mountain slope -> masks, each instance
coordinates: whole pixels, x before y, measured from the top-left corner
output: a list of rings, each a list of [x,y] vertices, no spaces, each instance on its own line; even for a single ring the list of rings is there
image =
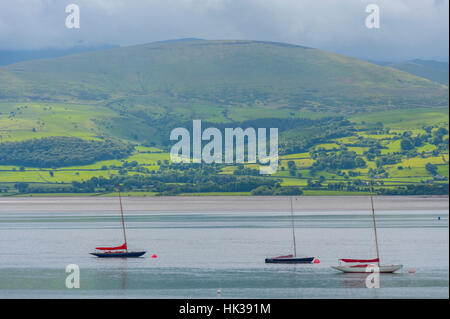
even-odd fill
[[[377,105],[388,106],[423,106],[448,104],[448,88],[442,85],[392,68],[379,66],[355,59],[315,49],[278,43],[250,41],[217,41],[191,40],[185,41],[164,42],[83,53],[69,56],[18,63],[0,68],[0,100],[14,101],[22,99],[64,101],[103,101],[107,103],[119,100],[126,104],[139,103],[163,108],[179,103],[186,104],[185,109],[193,102],[201,102],[218,106],[241,105],[267,105],[275,107],[343,108],[348,107],[357,108]]]
[[[72,54],[97,50],[101,50],[109,48],[119,47],[115,45],[102,45],[100,46],[78,46],[65,49],[53,49],[31,50],[0,50],[0,66],[31,60],[47,58],[52,58],[64,56]]]
[[[386,64],[387,66],[410,73],[411,74],[444,84],[448,86],[449,82],[449,64],[445,62],[434,61],[430,60],[423,60],[417,59],[410,61]]]

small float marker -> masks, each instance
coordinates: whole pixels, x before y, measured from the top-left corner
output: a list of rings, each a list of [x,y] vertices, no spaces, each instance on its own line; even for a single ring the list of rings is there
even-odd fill
[[[319,264],[320,262],[320,260],[316,258],[317,259],[314,259],[313,263],[315,264]]]
[[[154,254],[153,253],[152,258],[157,258],[157,256],[158,255]]]
[[[411,268],[409,269],[408,270],[409,275],[410,274],[414,274],[415,273],[415,269]]]

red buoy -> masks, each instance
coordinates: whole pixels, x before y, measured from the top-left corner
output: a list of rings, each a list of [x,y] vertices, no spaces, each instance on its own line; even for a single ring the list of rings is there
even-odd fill
[[[318,264],[320,263],[320,260],[316,258],[317,259],[314,259],[313,263]]]
[[[157,256],[158,255],[154,254],[153,253],[152,258],[157,258]]]

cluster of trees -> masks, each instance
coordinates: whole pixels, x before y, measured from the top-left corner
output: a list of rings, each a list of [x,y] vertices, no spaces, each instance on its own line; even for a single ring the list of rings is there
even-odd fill
[[[344,150],[339,152],[330,152],[328,153],[324,151],[313,152],[311,155],[316,161],[312,164],[311,170],[315,171],[326,170],[351,169],[358,168],[366,166],[366,162],[354,152]]]
[[[234,175],[245,176],[260,176],[260,172],[259,169],[255,169],[244,167],[243,165],[239,165],[236,170],[235,169],[233,173]]]
[[[280,187],[281,180],[272,178],[265,177],[260,175],[256,176],[244,175],[246,168],[241,167],[236,170],[241,173],[233,174],[220,174],[220,165],[184,164],[177,165],[175,170],[174,164],[162,163],[160,169],[157,173],[148,175],[137,174],[132,176],[126,175],[113,175],[108,178],[102,177],[94,177],[85,181],[74,181],[69,185],[52,185],[19,183],[15,185],[17,190],[22,193],[49,193],[53,192],[72,193],[80,193],[113,192],[117,190],[117,185],[120,184],[123,191],[144,191],[155,192],[159,195],[174,195],[182,193],[227,192],[250,192],[254,195],[301,195],[302,191],[297,187]],[[134,167],[133,163],[129,163],[127,167]]]
[[[423,145],[426,140],[427,142],[427,136],[425,135],[419,135],[415,137],[411,137],[408,133],[410,132],[405,132],[405,133],[401,141],[401,147],[402,151],[409,151],[415,148],[415,147],[419,147]]]
[[[324,118],[316,120],[308,120],[311,122],[299,123],[300,126],[294,127],[289,131],[291,128],[289,125],[285,126],[286,123],[280,123],[283,130],[281,131],[287,131],[283,136],[279,144],[279,153],[280,155],[304,152],[309,150],[313,146],[325,142],[329,140],[353,135],[355,130],[351,122],[343,118],[336,117],[332,118]]]
[[[446,149],[448,149],[448,136],[445,140],[444,137],[444,136],[448,134],[449,132],[446,128],[442,127],[439,127],[438,129],[433,132],[432,131],[432,136],[431,143],[437,146],[441,146],[439,145],[443,144],[444,148],[446,144]]]
[[[383,188],[376,190],[379,195],[449,195],[449,184],[439,183],[434,183],[432,184],[422,184],[410,185],[403,187],[402,186],[394,188]]]
[[[372,179],[377,178],[387,178],[389,177],[389,173],[382,167],[381,167],[374,168],[369,168],[368,173],[368,177]]]
[[[261,186],[265,186],[271,188],[279,184],[281,181],[269,178],[257,176],[244,176],[228,174],[218,174],[217,168],[206,167],[200,166],[200,169],[191,168],[186,170],[180,171],[171,170],[166,167],[162,169],[160,173],[148,176],[143,175],[125,176],[113,176],[109,178],[99,177],[94,177],[89,180],[81,182],[72,182],[73,192],[110,192],[115,190],[120,182],[124,191],[150,191],[159,193],[161,195],[174,195],[182,193],[223,192],[249,192]]]
[[[34,139],[17,142],[6,142],[0,143],[0,164],[5,165],[17,165],[33,167],[56,167],[91,164],[97,161],[123,158],[129,156],[134,148],[132,145],[110,140],[87,140],[71,137],[47,137],[45,138]]]
[[[378,168],[379,168],[385,165],[391,165],[399,163],[402,159],[400,155],[386,154],[386,155],[378,157],[376,161],[376,164]]]
[[[444,138],[448,133],[447,129],[443,127],[440,127],[433,131],[431,127],[427,127],[423,129],[425,129],[428,134],[420,134],[414,137],[413,137],[411,132],[405,132],[402,137],[401,143],[401,147],[402,151],[407,152],[413,150],[414,148],[422,146],[426,142],[430,143],[436,146],[441,149],[448,149],[448,136],[445,140]]]
[[[75,187],[74,189],[71,185],[63,184],[55,184],[35,183],[31,183],[19,182],[14,185],[15,188],[21,193],[69,193],[76,192]]]
[[[211,180],[207,180],[203,182],[195,184],[189,184],[181,185],[161,183],[155,187],[155,191],[159,192],[160,195],[174,195],[182,193],[193,193],[216,192],[250,192],[257,188],[262,186],[272,188],[278,183],[272,179],[253,177],[239,177],[234,179],[224,179],[221,184],[219,184]]]
[[[261,186],[251,191],[251,194],[255,196],[287,196],[295,196],[302,195],[303,191],[298,187],[282,187],[281,188],[279,184],[276,184],[276,185],[272,187],[268,186]]]
[[[371,145],[368,150],[364,152],[364,154],[367,158],[370,161],[374,161],[377,157],[381,155],[381,148],[382,148],[380,144],[376,144],[378,145]]]
[[[395,188],[387,188],[383,187],[384,183],[382,182],[377,182],[378,187],[375,189],[375,193],[379,195],[448,195],[449,189],[449,185],[444,183],[420,184],[413,184],[405,186],[398,186]],[[308,186],[304,189],[313,190],[328,190],[348,192],[369,192],[369,188],[366,182],[357,180],[342,182],[331,182],[324,186],[322,184],[320,180],[316,181],[308,181]]]
[[[438,169],[437,165],[431,164],[432,163],[427,163],[425,167],[428,172],[432,175],[434,176],[438,174]]]
[[[341,191],[352,192],[360,192],[369,191],[369,187],[365,184],[359,180],[355,180],[355,181],[328,183],[327,188],[329,190]]]

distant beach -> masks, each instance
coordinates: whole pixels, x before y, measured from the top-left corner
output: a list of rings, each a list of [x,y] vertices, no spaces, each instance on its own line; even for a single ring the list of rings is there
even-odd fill
[[[220,196],[194,197],[190,196],[182,197],[127,197],[123,198],[125,209],[129,211],[186,212],[281,212],[290,210],[289,197],[283,196],[276,197],[262,196]],[[105,197],[9,197],[0,199],[0,212],[23,211],[92,211],[116,210],[118,206],[118,199]],[[294,210],[307,212],[322,211],[362,211],[370,209],[370,203],[368,198],[364,196],[347,196],[343,197],[331,196],[297,196],[293,202]],[[421,210],[449,210],[449,200],[448,196],[379,196],[374,198],[377,211],[404,210],[416,211]]]

